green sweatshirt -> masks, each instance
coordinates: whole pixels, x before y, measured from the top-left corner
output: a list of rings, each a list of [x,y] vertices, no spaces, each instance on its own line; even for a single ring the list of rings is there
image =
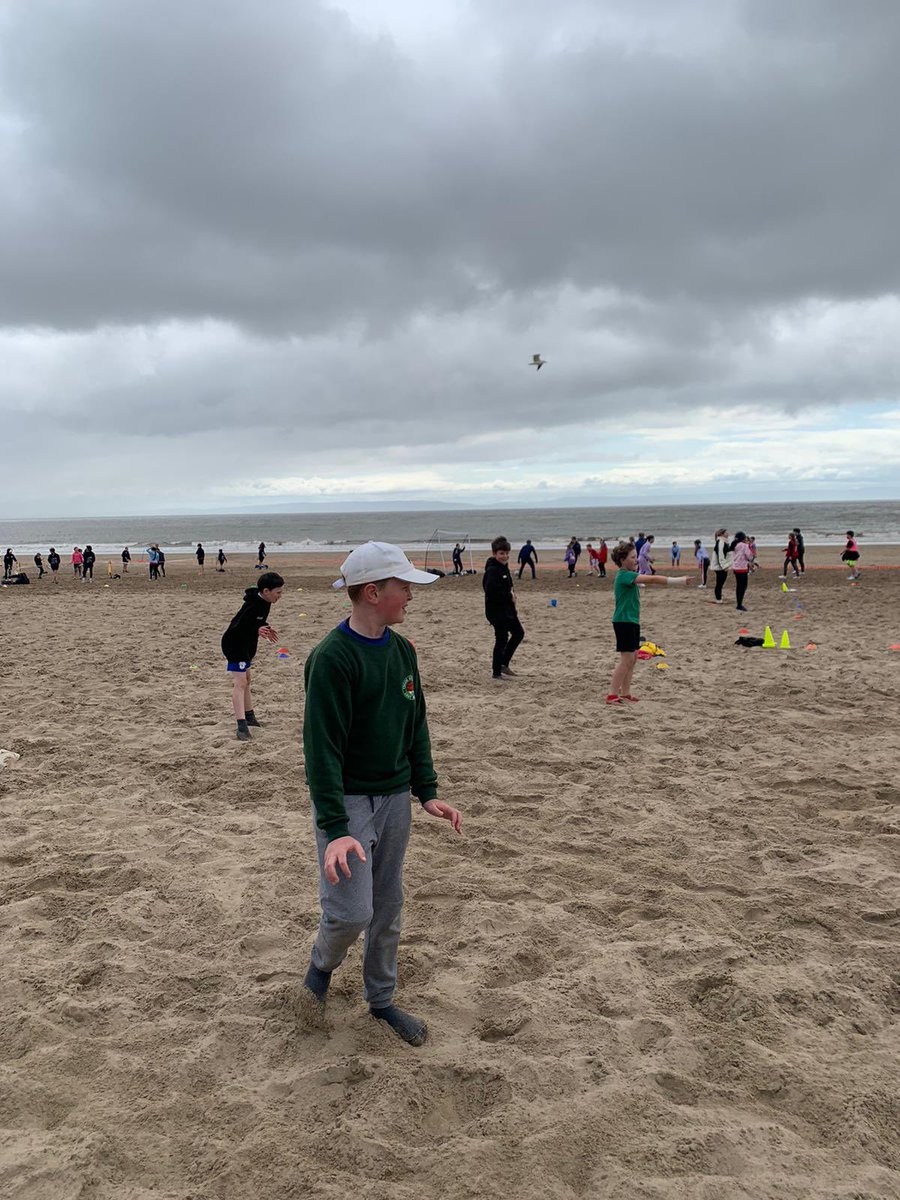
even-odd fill
[[[407,640],[388,629],[381,640],[366,639],[353,632],[346,621],[315,647],[304,666],[306,697],[303,732],[306,774],[318,825],[331,841],[348,834],[348,820],[343,798],[345,794],[382,795],[409,790],[423,803],[437,797],[437,782],[432,760],[424,697],[422,693],[415,650]]]

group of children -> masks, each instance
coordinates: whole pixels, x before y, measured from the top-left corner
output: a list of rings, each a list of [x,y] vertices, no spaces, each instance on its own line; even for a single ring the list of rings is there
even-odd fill
[[[404,621],[414,584],[431,585],[438,576],[416,569],[398,546],[370,541],[347,556],[334,587],[346,587],[352,612],[311,651],[304,668],[306,699],[303,727],[306,778],[311,797],[319,872],[321,917],[303,984],[317,1003],[325,1004],[333,975],[358,937],[364,934],[363,963],[364,998],[371,1014],[410,1046],[421,1046],[428,1036],[425,1021],[394,1004],[403,894],[403,862],[412,824],[411,797],[430,816],[448,821],[457,834],[463,831],[460,811],[439,799],[416,649],[393,628]],[[266,572],[245,592],[244,603],[221,637],[227,672],[234,676],[232,695],[238,740],[249,741],[252,727],[261,727],[251,699],[250,676],[260,637],[275,643],[279,637],[268,621],[272,607],[283,595],[284,581],[276,572]],[[617,567],[613,624],[620,658],[607,704],[633,700],[631,681],[640,640],[640,584],[683,586],[688,579],[640,574],[636,546],[622,543],[611,552]],[[510,543],[500,536],[493,540],[483,576],[485,615],[495,631],[492,679],[503,682],[516,676],[509,663],[524,636],[509,565]]]
[[[206,552],[202,544],[198,541],[195,553],[199,570],[204,572]],[[224,573],[227,560],[224,550],[220,546],[216,559],[216,571],[220,573]],[[264,543],[260,543],[263,554],[265,548]],[[260,558],[258,565],[262,564],[264,558]]]
[[[460,811],[438,799],[438,782],[432,759],[426,709],[414,644],[394,631],[404,620],[414,584],[431,585],[439,576],[416,569],[398,546],[371,541],[349,553],[333,586],[347,589],[352,612],[311,651],[304,668],[306,699],[303,727],[306,780],[310,791],[319,871],[321,917],[303,984],[318,1004],[326,1001],[333,973],[362,934],[364,997],[371,1013],[411,1046],[421,1046],[427,1038],[426,1022],[394,1005],[403,892],[403,864],[411,826],[411,797],[430,816],[448,821],[457,833],[463,832]],[[612,624],[619,658],[605,702],[610,706],[638,702],[630,689],[641,640],[639,589],[644,586],[686,587],[690,577],[656,575],[635,541],[621,542],[609,554],[616,567]],[[275,643],[279,637],[269,623],[270,608],[283,596],[284,579],[268,570],[245,593],[244,602],[221,639],[228,670],[234,677],[232,697],[239,741],[251,740],[250,727],[260,727],[250,693],[250,674],[260,637]],[[485,616],[495,632],[491,678],[501,683],[515,677],[510,661],[524,638],[509,563],[510,541],[495,537],[483,574]],[[724,527],[716,533],[715,570],[747,576],[756,564],[751,540],[739,532],[731,542]],[[851,532],[842,558],[858,573],[858,547]],[[694,544],[699,565],[710,562],[699,541]],[[519,577],[533,554],[519,555]],[[680,563],[680,549],[673,543],[672,564]],[[744,594],[738,582],[738,608]]]

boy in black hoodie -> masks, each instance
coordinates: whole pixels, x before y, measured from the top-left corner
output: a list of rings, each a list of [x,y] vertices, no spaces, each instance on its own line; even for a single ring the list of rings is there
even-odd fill
[[[510,542],[504,537],[498,537],[491,542],[492,556],[486,561],[483,579],[486,619],[494,627],[495,641],[492,658],[492,676],[495,681],[504,682],[516,674],[510,667],[510,661],[525,635],[517,614],[516,600],[509,568]]]
[[[267,624],[271,605],[280,600],[285,580],[275,572],[266,572],[259,576],[256,587],[246,588],[243,606],[232,620],[221,641],[222,650],[227,660],[227,671],[234,674],[232,701],[237,725],[237,740],[250,740],[249,726],[260,726],[253,709],[250,688],[250,671],[260,635],[272,643],[277,641],[278,633]]]

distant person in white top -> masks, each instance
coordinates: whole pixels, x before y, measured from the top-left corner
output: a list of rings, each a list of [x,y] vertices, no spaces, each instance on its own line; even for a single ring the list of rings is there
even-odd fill
[[[723,590],[728,574],[732,567],[732,558],[731,545],[728,541],[727,530],[723,527],[716,531],[716,538],[712,556],[712,566],[715,573],[715,603],[719,604],[723,603]]]

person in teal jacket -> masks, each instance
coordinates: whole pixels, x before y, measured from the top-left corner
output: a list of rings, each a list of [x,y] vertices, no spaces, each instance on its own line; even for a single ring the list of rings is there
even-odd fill
[[[366,935],[363,956],[364,996],[373,1017],[386,1022],[401,1039],[416,1047],[427,1040],[427,1023],[394,1005],[402,904],[402,868],[411,825],[411,793],[429,815],[447,820],[461,833],[461,813],[437,798],[437,779],[432,760],[425,702],[414,645],[390,628],[402,622],[412,595],[411,585],[436,583],[437,576],[416,569],[398,546],[371,541],[353,551],[343,563],[336,587],[348,586],[352,614],[314,648],[305,665],[306,702],[303,729],[306,777],[312,800],[320,873],[321,920],[304,983],[320,1003],[325,1001],[332,974],[361,933]]]

